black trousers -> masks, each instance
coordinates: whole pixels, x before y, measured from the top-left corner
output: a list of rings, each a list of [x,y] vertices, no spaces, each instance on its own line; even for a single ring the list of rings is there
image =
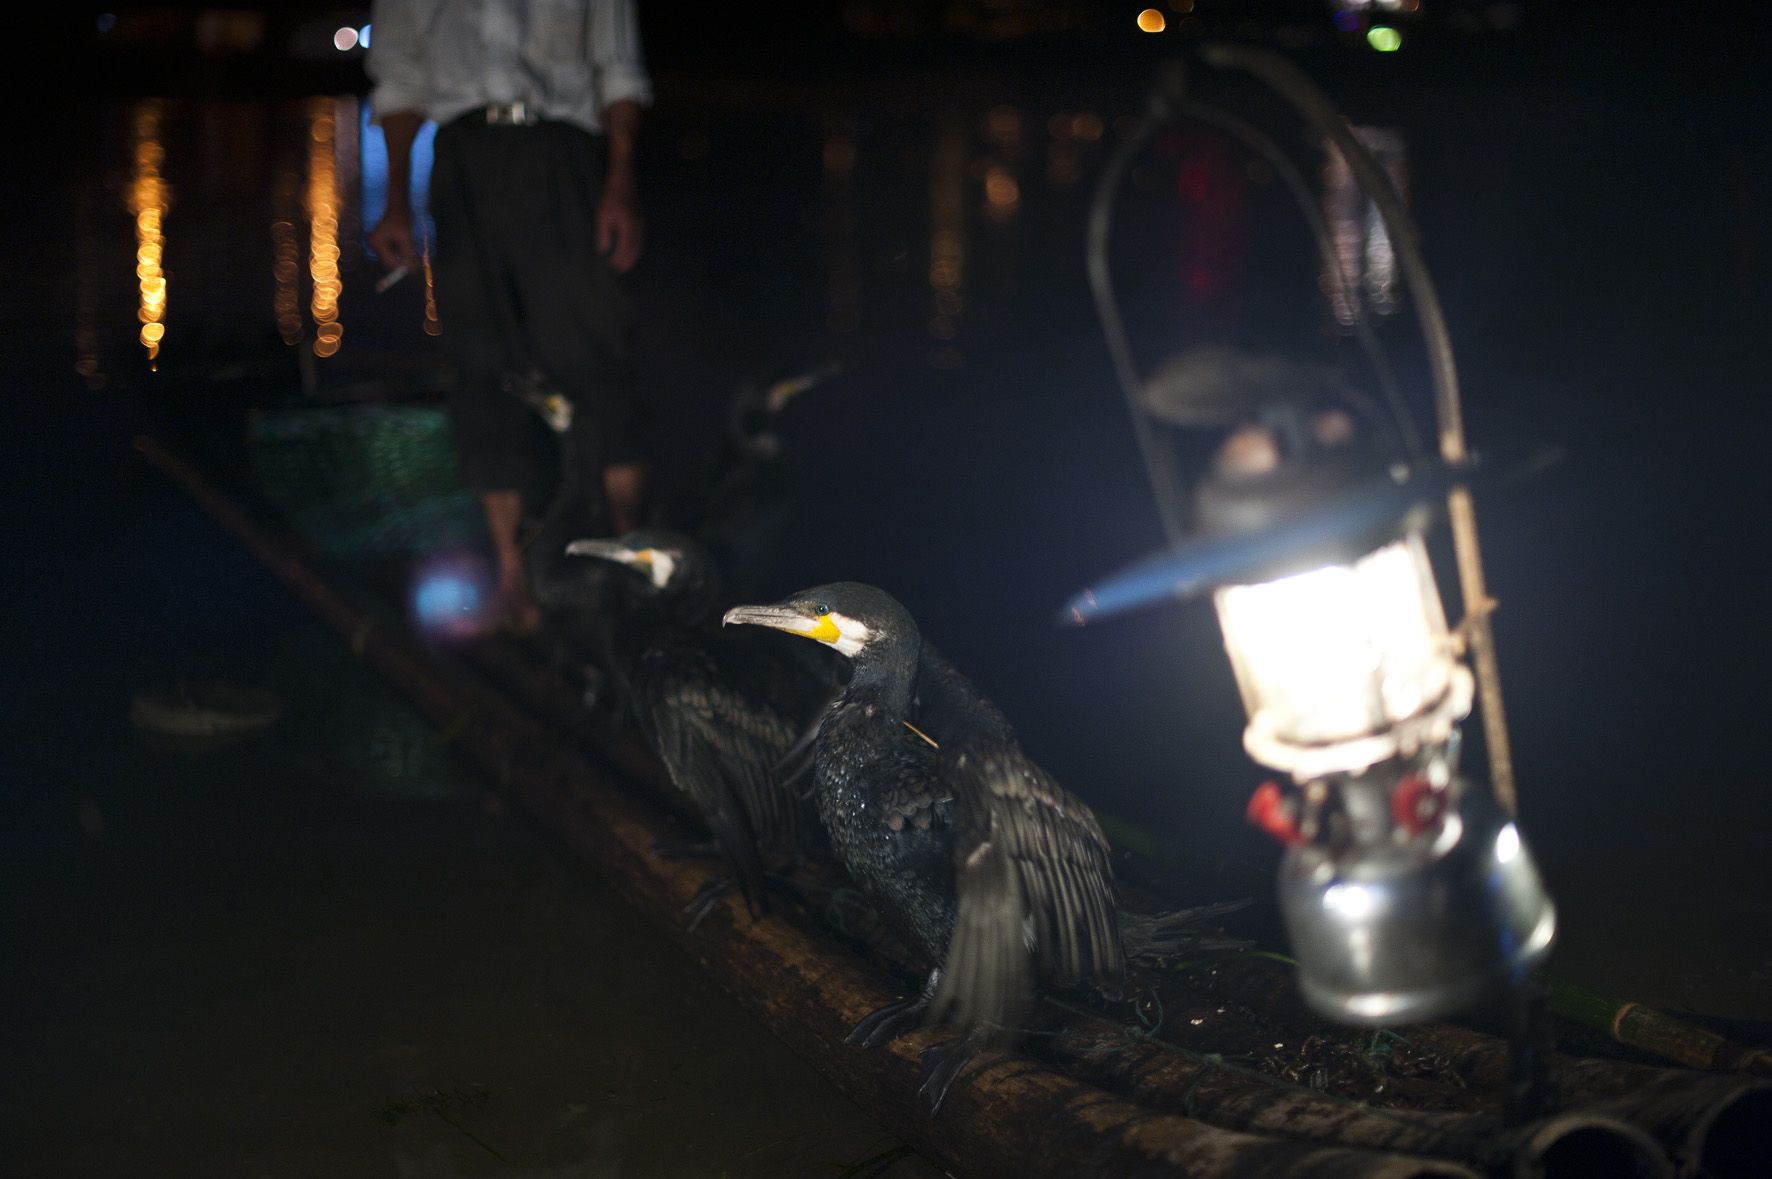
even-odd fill
[[[434,286],[442,334],[456,368],[456,388],[449,401],[464,482],[476,490],[527,490],[543,485],[537,418],[519,399],[504,391],[504,376],[538,364],[576,405],[572,438],[580,473],[640,458],[639,418],[631,351],[632,310],[628,294],[597,248],[595,221],[605,167],[603,140],[571,124],[488,125],[469,115],[438,129],[429,197],[437,234]]]

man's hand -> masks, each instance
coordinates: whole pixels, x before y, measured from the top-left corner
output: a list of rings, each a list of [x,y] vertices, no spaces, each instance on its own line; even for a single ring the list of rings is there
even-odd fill
[[[612,270],[619,274],[626,274],[639,259],[642,250],[644,226],[639,210],[636,190],[632,179],[612,178],[606,186],[597,210],[595,221],[597,248],[607,257]]]
[[[388,170],[387,174],[388,206],[383,218],[367,235],[367,244],[390,270],[416,267],[420,261],[414,237],[410,195],[410,159],[412,145],[424,120],[423,114],[415,110],[386,112],[380,119],[387,154]]]
[[[367,235],[367,244],[390,270],[402,267],[416,267],[420,261],[414,235],[412,215],[410,209],[391,206],[380,221]]]

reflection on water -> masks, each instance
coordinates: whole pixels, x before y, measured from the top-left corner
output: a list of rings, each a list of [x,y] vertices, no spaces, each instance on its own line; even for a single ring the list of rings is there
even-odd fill
[[[314,325],[313,354],[321,358],[337,354],[341,344],[343,329],[338,310],[343,290],[339,242],[341,193],[338,171],[335,163],[337,120],[334,100],[326,98],[311,99],[306,208],[309,221],[309,269],[311,284],[310,312]],[[355,127],[353,119],[347,125]]]
[[[1085,152],[1101,140],[1105,133],[1105,125],[1100,116],[1092,112],[1056,112],[1047,121],[1049,136],[1046,164],[1047,179],[1053,185],[1063,187],[1074,185],[1083,177]]]
[[[1365,197],[1343,155],[1333,144],[1325,144],[1326,157],[1323,167],[1324,211],[1345,285],[1324,274],[1320,281],[1338,324],[1351,328],[1361,311],[1353,301],[1364,295],[1366,313],[1380,320],[1397,312],[1400,302],[1396,261],[1388,233],[1375,203]],[[1401,133],[1392,128],[1354,127],[1355,135],[1389,177],[1392,185],[1406,203],[1408,196],[1407,156]]]
[[[286,345],[295,346],[302,342],[304,329],[301,313],[299,289],[300,274],[296,227],[290,218],[280,217],[272,223],[273,259],[273,315],[281,338]],[[274,206],[280,209],[295,200],[296,177],[293,171],[279,174],[274,190]]]
[[[362,233],[386,212],[388,173],[383,134],[358,98],[326,96],[286,102],[152,100],[128,105],[112,133],[129,166],[121,195],[95,166],[75,199],[77,276],[67,289],[75,332],[72,364],[91,385],[132,372],[113,333],[119,258],[133,255],[139,345],[153,363],[166,347],[169,257],[176,257],[180,294],[177,364],[183,374],[267,355],[267,343],[292,350],[303,388],[311,392],[367,365],[436,362],[429,338],[441,334],[429,262],[435,239],[426,200],[436,127],[426,123],[412,146],[414,231],[425,263],[405,282],[378,289],[379,264],[367,253]],[[900,113],[837,104],[784,123],[738,107],[683,117],[663,109],[654,116],[652,139],[683,159],[744,159],[752,134],[767,142],[768,171],[728,170],[736,225],[761,215],[748,205],[802,207],[775,235],[739,233],[717,245],[704,267],[737,290],[779,290],[782,304],[740,299],[733,309],[733,334],[761,339],[764,352],[803,348],[808,328],[843,350],[865,327],[915,333],[909,354],[938,369],[958,369],[1023,290],[1051,289],[1080,277],[1080,210],[1089,175],[1122,124],[1093,111],[1013,103],[997,98]],[[809,299],[795,307],[799,289],[779,281],[788,272],[807,274]],[[123,246],[119,205],[133,216],[134,247]],[[656,225],[661,258],[681,226]],[[179,214],[168,235],[166,220],[176,186]],[[660,213],[697,205],[660,200]],[[1148,160],[1143,171],[1169,169],[1170,161]],[[812,230],[799,239],[789,227],[794,220]]]
[[[928,329],[930,337],[939,343],[930,351],[930,363],[939,368],[955,368],[963,362],[963,354],[951,342],[958,337],[964,305],[963,281],[967,247],[966,216],[968,135],[965,122],[959,115],[947,115],[937,122],[930,167],[930,207],[929,283],[932,293]]]
[[[160,172],[166,156],[161,142],[162,102],[149,99],[138,106],[133,123],[133,176],[130,192],[130,210],[134,214],[136,238],[136,273],[139,290],[139,339],[151,363],[158,358],[164,334],[168,292],[164,267],[164,224],[171,193]]]
[[[1015,222],[1015,208],[1021,204],[1021,185],[1015,181],[1014,167],[993,162],[990,168],[985,168],[985,216],[995,222]]]
[[[426,335],[437,336],[442,330],[436,307],[430,242],[431,238],[427,230],[422,240],[421,261],[424,289],[424,296],[422,329]]]
[[[97,195],[88,187],[75,192],[74,206],[75,240],[75,297],[74,320],[75,370],[91,390],[102,389],[108,380],[100,360],[98,321],[101,292],[105,277],[97,242]]]
[[[1234,330],[1241,301],[1249,244],[1249,174],[1242,149],[1211,128],[1186,127],[1176,138],[1175,191],[1187,213],[1177,245],[1177,270],[1181,286],[1181,305],[1191,321],[1228,335]]]
[[[344,321],[353,320],[353,336],[379,356],[440,332],[428,272],[399,295],[382,298],[349,277],[370,262],[362,243],[363,226],[385,210],[387,169],[382,138],[360,100],[347,94],[287,102],[144,100],[123,107],[109,139],[92,149],[85,179],[71,194],[74,272],[64,313],[73,325],[73,369],[94,389],[130,367],[115,336],[121,262],[133,259],[131,348],[141,347],[152,372],[169,356],[183,372],[263,354],[266,335],[299,353],[304,387],[313,390],[326,377],[326,360],[345,354]],[[424,193],[429,177],[434,126],[425,125],[413,148],[416,231],[427,250],[431,234]],[[171,279],[180,287],[177,354],[167,353]],[[107,151],[122,150],[128,171],[108,176],[100,161]]]
[[[854,197],[854,177],[857,153],[853,115],[845,113],[826,116],[827,131],[823,143],[823,213],[824,265],[827,276],[827,329],[836,338],[855,332],[861,321],[862,270],[857,247],[858,221]],[[706,154],[706,138],[700,137],[702,155]]]

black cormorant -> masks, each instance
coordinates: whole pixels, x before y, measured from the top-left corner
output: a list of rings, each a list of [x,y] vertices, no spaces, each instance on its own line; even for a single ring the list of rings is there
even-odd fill
[[[733,643],[712,627],[719,582],[711,555],[688,537],[662,529],[640,529],[618,540],[590,539],[572,542],[568,554],[613,562],[631,571],[632,603],[609,629],[609,658],[642,735],[675,784],[700,812],[720,853],[729,862],[752,914],[763,912],[764,851],[798,855],[823,848],[817,819],[804,799],[776,776],[775,768],[831,695],[833,684],[810,665],[770,645]],[[697,923],[732,879],[714,879],[689,908]]]
[[[725,612],[725,623],[759,625],[819,641],[850,659],[848,686],[824,709],[813,745],[814,799],[835,854],[890,928],[931,968],[922,996],[871,1013],[849,1036],[864,1046],[885,1042],[921,1023],[945,1019],[961,1032],[961,1038],[934,1051],[923,1090],[934,1108],[975,1047],[1008,1040],[1031,990],[1096,990],[1111,999],[1124,996],[1128,960],[1174,952],[1186,943],[1180,927],[1242,903],[1152,917],[1124,912],[1118,905],[1107,841],[1090,809],[1025,755],[1004,716],[943,660],[932,674],[914,619],[895,599],[871,585],[841,582],[804,591],[773,605],[739,606]]]
[[[719,563],[725,587],[744,601],[780,588],[775,578],[791,529],[798,496],[788,434],[783,427],[783,412],[803,394],[842,374],[844,366],[832,361],[769,383],[744,381],[728,405],[726,442],[705,495],[688,502],[669,504],[670,514],[659,517],[691,528]]]

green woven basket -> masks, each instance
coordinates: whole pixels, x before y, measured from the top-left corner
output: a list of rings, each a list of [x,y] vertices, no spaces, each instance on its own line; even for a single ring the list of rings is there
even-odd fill
[[[476,495],[459,484],[451,425],[444,411],[433,406],[376,404],[266,410],[252,415],[250,448],[263,490],[312,544],[335,555],[389,555],[422,553],[483,538],[483,520]]]

